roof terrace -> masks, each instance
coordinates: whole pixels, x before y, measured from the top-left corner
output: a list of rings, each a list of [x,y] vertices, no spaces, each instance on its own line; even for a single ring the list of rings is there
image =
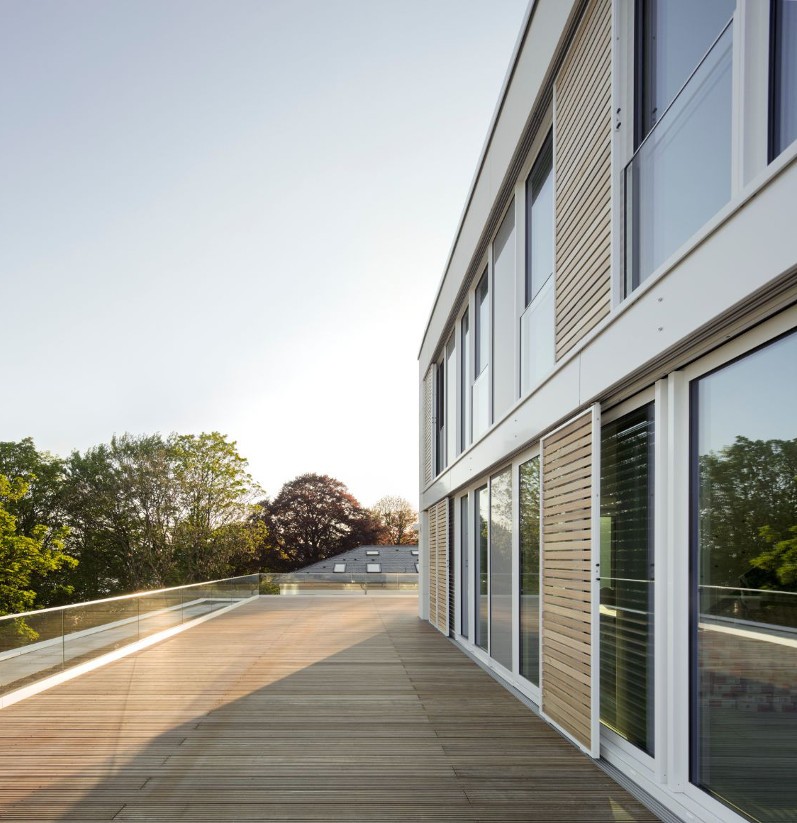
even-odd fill
[[[2,709],[0,713],[0,819],[50,821],[417,821],[656,821],[654,816],[432,627],[418,619],[416,596],[256,597],[169,638]]]

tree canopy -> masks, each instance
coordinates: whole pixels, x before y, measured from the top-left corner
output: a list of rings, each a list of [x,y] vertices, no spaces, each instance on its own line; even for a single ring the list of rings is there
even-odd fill
[[[418,514],[410,502],[404,498],[397,496],[384,496],[375,503],[371,510],[381,523],[384,531],[383,539],[385,543],[393,545],[404,545],[417,543],[417,531],[413,528],[418,521]]]
[[[260,502],[270,539],[263,558],[265,565],[276,571],[299,568],[363,544],[376,543],[384,539],[384,530],[378,519],[358,502],[342,482],[327,475],[304,474],[285,484],[273,500],[266,499]]]
[[[66,529],[52,529],[44,524],[36,524],[29,527],[27,535],[17,531],[17,518],[8,510],[21,504],[30,490],[28,484],[21,478],[10,479],[0,473],[0,614],[11,614],[33,609],[37,594],[31,587],[32,580],[37,576],[42,577],[75,564],[75,560],[63,552]]]

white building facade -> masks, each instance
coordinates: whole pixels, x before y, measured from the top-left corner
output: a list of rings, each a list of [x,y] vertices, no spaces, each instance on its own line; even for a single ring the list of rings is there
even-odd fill
[[[531,0],[422,344],[420,356],[420,614],[538,706],[543,717],[591,756],[607,761],[682,820],[773,823],[797,819],[797,1],[786,0]]]

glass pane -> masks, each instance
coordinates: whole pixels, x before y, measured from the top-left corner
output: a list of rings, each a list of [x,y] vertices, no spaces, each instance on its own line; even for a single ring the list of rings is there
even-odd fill
[[[515,301],[516,283],[514,213],[513,201],[493,243],[493,369],[493,420],[499,419],[515,400],[515,345]]]
[[[640,141],[661,117],[730,19],[735,9],[735,0],[658,0],[645,0],[641,4],[642,72],[639,78],[642,108]]]
[[[512,520],[512,473],[510,466],[491,479],[490,510],[490,654],[495,660],[508,669],[512,670]]]
[[[797,644],[797,416],[797,334],[793,333],[693,383],[693,414],[697,414],[696,451],[696,539],[694,565],[697,587],[697,608],[692,627],[696,669],[693,675],[692,781],[760,823],[794,819],[797,808]]]
[[[554,281],[551,276],[531,304],[526,309],[521,318],[521,393],[525,394],[532,390],[553,368],[555,356],[555,316]]]
[[[457,453],[456,442],[456,422],[455,418],[457,406],[456,387],[456,348],[453,334],[447,346],[446,353],[446,421],[445,425],[446,433],[446,455],[448,464],[454,459]]]
[[[478,438],[487,430],[489,423],[489,372],[486,368],[475,381],[472,388],[472,430],[474,438]]]
[[[460,357],[461,379],[461,447],[463,451],[471,442],[470,423],[470,411],[469,394],[471,382],[470,367],[470,340],[469,317],[467,310],[461,321],[461,343],[462,349]]]
[[[636,287],[693,235],[729,201],[731,190],[732,38],[729,26],[683,91],[644,142],[626,169],[626,214],[629,243],[627,263],[630,275],[629,290]]]
[[[489,353],[489,312],[488,289],[488,276],[485,270],[476,291],[476,349],[475,353],[476,371],[477,378],[488,363]]]
[[[554,259],[553,239],[554,235],[554,209],[552,163],[552,141],[549,134],[530,175],[526,182],[527,248],[526,271],[526,306],[530,303],[553,273]]]
[[[774,38],[772,46],[774,50],[774,81],[773,98],[774,102],[773,123],[773,156],[779,154],[797,138],[797,0],[778,0],[773,4],[774,22],[773,30]]]
[[[460,522],[461,526],[460,543],[460,569],[461,573],[460,582],[460,626],[461,634],[465,637],[470,637],[469,612],[470,582],[468,541],[469,527],[468,497],[466,495],[460,498]]]
[[[539,592],[540,570],[540,489],[539,458],[535,457],[520,466],[519,471],[519,539],[520,561],[520,674],[534,684],[539,686]]]
[[[601,535],[600,648],[601,722],[649,754],[654,755],[653,534],[653,455],[654,437],[652,404],[603,426],[601,449]]]
[[[445,448],[446,444],[445,435],[446,407],[445,376],[446,361],[443,359],[437,364],[435,385],[436,397],[436,458],[435,473],[438,473],[444,469],[446,465],[446,455]]]
[[[488,539],[489,499],[487,487],[475,491],[475,504],[477,539],[477,559],[476,644],[487,651],[488,645]]]

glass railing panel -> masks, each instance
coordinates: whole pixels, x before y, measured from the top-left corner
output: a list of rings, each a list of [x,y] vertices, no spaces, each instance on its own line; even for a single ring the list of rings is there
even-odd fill
[[[259,574],[254,574],[230,579],[120,597],[18,615],[0,616],[0,691],[5,693],[50,675],[70,665],[75,665],[227,606],[258,594]]]
[[[41,673],[52,674],[60,670],[63,664],[62,611],[48,611],[39,613],[29,613],[22,617],[10,616],[0,617],[0,692],[5,691],[13,684],[18,688],[40,677]]]
[[[541,382],[544,377],[551,371],[555,361],[554,332],[554,278],[550,277],[521,316],[521,394],[525,395]]]
[[[132,598],[81,605],[64,611],[64,662],[78,663],[136,641],[139,637],[138,612],[138,598]]]
[[[644,281],[729,201],[731,195],[732,79],[732,28],[730,22],[682,90],[640,146],[625,171],[627,292],[629,293]]]

